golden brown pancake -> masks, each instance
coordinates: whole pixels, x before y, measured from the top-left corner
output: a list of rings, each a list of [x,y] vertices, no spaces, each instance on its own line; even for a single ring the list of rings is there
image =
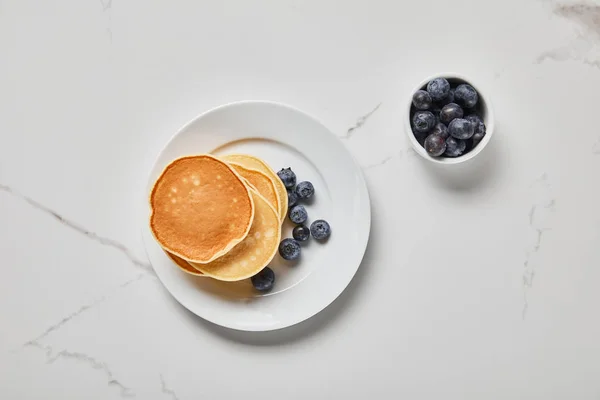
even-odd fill
[[[254,199],[255,209],[254,221],[247,237],[224,256],[210,263],[204,264],[189,263],[195,268],[212,278],[224,281],[237,281],[249,278],[261,271],[275,256],[281,236],[281,227],[277,211],[270,205],[268,201],[254,190],[250,189]]]
[[[271,179],[264,173],[258,170],[247,168],[237,163],[231,162],[228,164],[253,187],[257,190],[259,194],[265,198],[275,209],[277,211],[279,211],[279,206],[280,200],[279,195],[275,188],[275,186]]]
[[[170,253],[166,251],[164,252],[169,256],[180,269],[189,274],[196,276],[203,276],[204,274],[191,266],[190,264],[181,258]]]
[[[288,200],[286,188],[281,180],[269,165],[259,158],[250,155],[242,154],[231,154],[229,155],[221,156],[222,160],[239,164],[247,168],[258,170],[267,175],[272,181],[279,196],[280,202],[278,211],[279,211],[280,222],[283,222],[287,214],[288,206]]]
[[[200,263],[208,263],[225,254],[246,237],[252,224],[254,213],[254,204],[248,188],[238,174],[226,163],[210,155],[200,155],[180,158],[168,165],[157,180],[150,196],[152,212],[150,219],[150,228],[157,241],[165,250],[185,260]]]

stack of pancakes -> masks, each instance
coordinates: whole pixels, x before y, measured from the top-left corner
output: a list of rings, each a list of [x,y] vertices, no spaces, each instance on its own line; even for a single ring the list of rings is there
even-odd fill
[[[286,214],[288,202],[286,189],[277,175],[264,161],[250,155],[237,154],[220,157],[209,155],[190,156],[177,159],[168,165],[156,181],[150,196],[151,215],[150,228],[156,240],[178,267],[192,275],[205,276],[224,281],[237,281],[249,278],[261,271],[275,256],[281,236],[281,225]]]

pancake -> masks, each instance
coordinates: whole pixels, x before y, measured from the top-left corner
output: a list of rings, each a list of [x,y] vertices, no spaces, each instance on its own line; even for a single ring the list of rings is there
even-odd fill
[[[204,274],[191,266],[189,263],[179,257],[172,254],[166,251],[165,252],[178,267],[183,271],[189,274],[196,276],[203,276]]]
[[[152,212],[150,219],[150,227],[154,236],[163,249],[185,260],[200,263],[208,263],[224,255],[246,237],[252,224],[254,213],[254,203],[248,188],[241,177],[226,163],[210,155],[200,155],[180,158],[168,165],[157,180],[150,196]]]
[[[252,277],[262,270],[273,258],[276,254],[281,236],[281,227],[277,211],[271,206],[267,200],[251,188],[255,206],[255,214],[253,224],[247,237],[224,256],[210,263],[205,264],[189,263],[195,268],[212,278],[223,281],[238,281]]]
[[[239,164],[247,168],[254,169],[262,172],[268,176],[272,181],[279,196],[280,202],[278,211],[279,211],[280,222],[283,222],[287,214],[288,208],[288,200],[287,191],[282,181],[271,167],[261,159],[250,155],[242,154],[231,154],[229,155],[221,156],[222,160]]]
[[[247,168],[237,163],[231,162],[228,164],[251,185],[251,187],[256,189],[260,195],[264,197],[275,209],[279,213],[279,206],[280,200],[279,195],[275,188],[275,185],[267,175],[259,170]]]

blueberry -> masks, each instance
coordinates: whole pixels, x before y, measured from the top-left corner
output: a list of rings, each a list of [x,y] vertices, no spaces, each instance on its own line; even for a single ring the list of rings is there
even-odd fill
[[[455,138],[451,136],[446,139],[446,151],[444,152],[444,156],[449,157],[457,157],[465,153],[466,145],[466,141]]]
[[[473,149],[474,146],[473,141],[473,137],[469,139],[467,139],[465,140],[466,146],[465,150],[463,154],[465,154],[469,152]]]
[[[432,112],[428,111],[417,111],[413,116],[412,120],[414,128],[417,132],[423,133],[431,130],[435,124],[436,120]]]
[[[450,103],[454,103],[455,101],[455,89],[453,88],[451,88],[448,93],[447,97],[435,103],[434,106],[442,107]]]
[[[296,177],[295,173],[290,169],[292,168],[284,168],[286,169],[281,169],[277,174],[284,184],[285,187],[289,189],[294,187],[296,183]]]
[[[424,147],[428,154],[435,157],[442,155],[446,149],[446,144],[444,138],[435,134],[431,134],[426,138]]]
[[[439,101],[444,99],[448,96],[450,89],[450,85],[448,81],[444,78],[435,78],[427,84],[427,91],[431,96],[434,101]]]
[[[412,103],[416,109],[421,110],[427,110],[431,107],[432,103],[432,99],[430,94],[427,91],[423,90],[418,90],[414,95],[413,94]]]
[[[313,237],[318,240],[324,240],[328,238],[331,234],[331,229],[329,223],[324,220],[317,220],[312,223],[310,227],[310,231]]]
[[[430,134],[426,133],[413,132],[414,136],[421,146],[424,146],[424,144],[426,137]]]
[[[299,258],[301,252],[301,248],[299,244],[296,240],[289,238],[285,238],[287,239],[282,240],[279,246],[279,255],[286,260],[295,260]]]
[[[449,127],[448,127],[450,135],[458,139],[468,139],[472,137],[475,131],[474,126],[468,120],[460,118],[456,118],[450,122]]]
[[[476,114],[471,114],[463,118],[465,119],[472,123],[476,127],[477,127],[479,123],[483,123],[482,119]]]
[[[302,224],[306,221],[308,216],[307,215],[306,209],[301,205],[296,205],[289,210],[289,218],[293,223],[298,224]]]
[[[477,104],[478,100],[478,95],[475,89],[471,85],[465,84],[461,84],[456,88],[455,95],[455,102],[467,108],[473,108]]]
[[[292,234],[293,238],[299,242],[303,242],[309,239],[310,235],[310,231],[308,227],[304,225],[298,225],[293,229]]]
[[[266,267],[257,274],[251,277],[251,281],[255,289],[265,292],[271,290],[274,284],[275,280],[275,276],[273,271],[270,267]]]
[[[434,105],[431,111],[432,111],[436,120],[436,124],[441,122],[440,119],[441,107],[437,105]]]
[[[485,135],[485,131],[482,133],[477,132],[472,136],[473,146],[474,147],[482,140]]]
[[[296,190],[289,190],[287,191],[288,201],[288,208],[291,208],[296,205],[298,201],[298,197],[295,191]]]
[[[454,103],[449,103],[443,107],[440,113],[440,121],[445,124],[449,124],[453,119],[458,118],[462,118],[464,114],[463,110],[458,104]]]
[[[475,128],[475,132],[472,138],[473,140],[473,145],[475,145],[480,142],[483,137],[484,137],[486,133],[486,129],[485,125],[482,120],[479,116],[475,114],[471,114],[465,118],[473,124]]]
[[[455,100],[455,88],[451,88],[449,91],[448,97],[443,101],[447,101],[449,103],[453,103]]]
[[[446,125],[442,123],[437,123],[439,124],[436,124],[431,132],[433,134],[440,136],[445,139],[449,136],[449,134],[448,129]]]
[[[304,181],[297,184],[295,191],[299,199],[306,199],[311,197],[314,193],[314,188],[312,183],[307,181]]]

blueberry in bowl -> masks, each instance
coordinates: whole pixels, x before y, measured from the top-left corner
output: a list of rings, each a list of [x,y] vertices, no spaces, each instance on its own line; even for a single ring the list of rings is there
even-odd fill
[[[414,93],[412,100],[413,106],[418,110],[429,110],[432,105],[433,100],[430,94],[425,90],[419,90]]]
[[[434,127],[436,123],[436,119],[434,115],[431,111],[418,111],[413,114],[412,120],[413,126],[415,131],[419,133],[425,133],[429,131]]]
[[[494,115],[489,100],[477,85],[469,79],[453,73],[437,74],[425,80],[412,91],[408,108],[408,114],[405,120],[405,129],[414,149],[418,154],[432,162],[440,164],[458,164],[471,159],[481,152],[490,140],[494,126]]]

